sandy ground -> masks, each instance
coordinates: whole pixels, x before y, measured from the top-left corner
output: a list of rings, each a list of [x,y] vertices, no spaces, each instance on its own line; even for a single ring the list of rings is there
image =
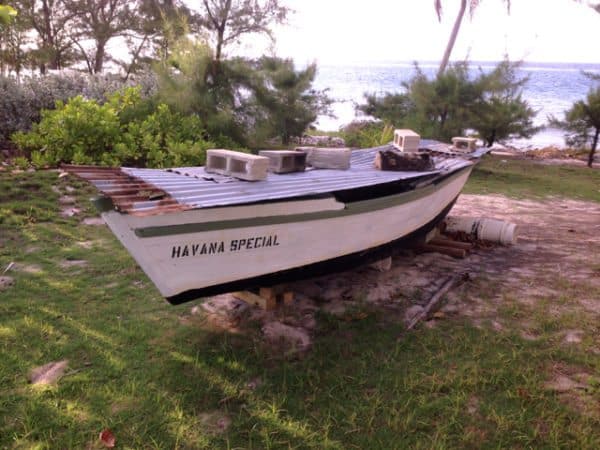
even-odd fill
[[[369,266],[338,274],[297,282],[289,286],[296,298],[294,306],[269,312],[249,308],[228,294],[211,299],[204,306],[215,321],[235,331],[247,320],[262,322],[265,339],[280,341],[290,334],[293,346],[304,349],[310,347],[310,336],[316,324],[314,317],[317,310],[351,319],[366,308],[384,308],[392,320],[409,320],[451,274],[469,272],[473,280],[449,292],[439,320],[454,316],[469,318],[476,326],[489,325],[500,331],[508,327],[518,330],[524,338],[535,339],[535,327],[524,317],[505,324],[500,310],[510,304],[534,311],[539,301],[549,305],[550,313],[559,315],[566,311],[584,312],[600,320],[600,204],[562,199],[539,201],[511,199],[501,196],[462,195],[449,215],[495,218],[517,223],[519,240],[512,247],[488,246],[477,247],[463,260],[436,253],[400,252],[393,257],[391,270],[381,272]],[[586,337],[581,329],[564,330],[563,340],[568,343],[580,341]],[[600,336],[590,337],[597,340],[595,349],[600,355]],[[434,319],[428,326],[436,325]]]

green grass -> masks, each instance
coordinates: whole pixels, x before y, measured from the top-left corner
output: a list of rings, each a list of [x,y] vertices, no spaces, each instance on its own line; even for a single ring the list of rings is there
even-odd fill
[[[107,427],[114,433],[118,448],[305,448],[330,449],[463,448],[600,448],[600,418],[566,405],[558,395],[544,388],[549,365],[560,363],[592,373],[600,372],[600,358],[590,353],[587,344],[564,351],[553,341],[558,319],[544,314],[544,306],[528,312],[542,338],[526,342],[514,329],[499,333],[458,319],[443,320],[438,327],[405,334],[402,326],[376,310],[362,319],[348,322],[326,314],[319,315],[314,348],[301,360],[284,360],[261,344],[258,329],[248,335],[218,333],[197,316],[187,317],[192,303],[175,308],[167,304],[106,227],[83,226],[78,218],[60,218],[56,189],[77,188],[78,205],[86,216],[92,214],[88,199],[94,192],[70,177],[59,179],[54,171],[13,175],[0,171],[0,271],[13,261],[22,267],[7,273],[15,278],[15,285],[0,293],[0,448],[102,448],[97,435]],[[468,191],[475,192],[484,188],[509,195],[578,195],[600,185],[589,169],[569,169],[571,189],[554,182],[556,168],[545,168],[547,174],[521,160],[504,163],[488,158],[477,170]],[[27,374],[33,367],[64,358],[69,360],[69,372],[56,386],[41,388],[27,384]],[[587,331],[598,326],[592,321],[565,316],[566,323],[576,322]],[[503,318],[519,314],[515,301],[507,298]],[[221,434],[217,422],[225,414],[232,424]],[[589,393],[600,405],[600,390],[593,384]],[[85,260],[88,264],[62,267],[68,260]],[[552,192],[537,189],[542,179]],[[494,289],[482,290],[482,295],[494,295]],[[533,175],[529,184],[524,175],[529,172]],[[256,389],[248,384],[259,379]]]
[[[531,198],[540,199],[551,196],[566,197],[583,200],[600,201],[600,170],[580,166],[556,165],[544,165],[524,159],[509,158],[490,155],[485,157],[473,172],[463,192],[471,194],[491,194],[498,193],[517,198]]]

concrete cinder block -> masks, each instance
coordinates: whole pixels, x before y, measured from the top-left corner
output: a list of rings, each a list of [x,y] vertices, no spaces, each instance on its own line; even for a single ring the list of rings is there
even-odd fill
[[[406,152],[418,152],[420,143],[420,135],[411,130],[407,129],[395,129],[394,132],[394,138],[393,143],[394,147],[401,151]]]
[[[329,169],[335,169],[346,170],[350,168],[351,148],[323,148],[315,147],[308,150],[304,147],[296,148],[297,151],[303,151],[307,152],[307,158],[306,163],[314,168]]]
[[[266,180],[269,163],[269,158],[245,153],[222,149],[211,149],[207,151],[207,160],[205,168],[206,172],[230,176],[249,181]]]
[[[269,158],[269,171],[276,173],[281,173],[300,172],[305,170],[306,165],[307,153],[300,151],[291,151],[285,150],[281,151],[277,150],[259,150],[259,155]]]
[[[452,137],[452,146],[454,150],[465,152],[471,152],[476,150],[477,143],[477,139],[473,138],[461,137]]]

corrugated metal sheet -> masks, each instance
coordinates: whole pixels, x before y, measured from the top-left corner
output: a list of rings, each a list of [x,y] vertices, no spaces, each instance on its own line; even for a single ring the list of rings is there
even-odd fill
[[[352,151],[350,170],[332,170],[322,169],[286,174],[270,174],[265,181],[249,182],[207,173],[200,167],[184,167],[168,169],[138,169],[134,168],[106,169],[88,166],[64,166],[65,170],[75,173],[95,185],[99,190],[112,199],[115,205],[120,211],[133,214],[157,214],[171,211],[250,203],[271,200],[311,196],[401,180],[415,179],[451,171],[473,164],[464,158],[441,156],[434,157],[436,171],[426,172],[400,172],[376,170],[373,165],[376,152],[390,147],[390,145],[376,148]],[[440,144],[432,141],[422,141],[423,146]]]

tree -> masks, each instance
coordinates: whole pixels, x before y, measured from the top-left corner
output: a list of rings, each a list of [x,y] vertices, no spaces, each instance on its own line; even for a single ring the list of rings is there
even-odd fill
[[[318,115],[327,112],[331,101],[323,91],[316,91],[312,87],[317,71],[316,63],[311,64],[303,70],[296,71],[292,60],[273,57],[262,57],[256,64],[258,82],[249,88],[254,90],[254,96],[259,107],[259,126],[267,137],[278,136],[284,145],[288,145],[292,137],[299,137],[304,133],[310,124],[314,123]]]
[[[518,78],[517,71],[522,62],[514,63],[505,58],[490,74],[482,74],[478,81],[481,85],[481,98],[473,107],[470,127],[476,131],[487,146],[491,147],[495,141],[516,137],[529,138],[539,131],[540,127],[534,126],[533,121],[536,113],[522,97],[522,90],[529,78]]]
[[[0,75],[5,75],[13,71],[18,78],[21,72],[27,63],[28,57],[26,46],[30,41],[27,35],[27,30],[19,20],[15,20],[8,26],[4,26],[0,25]]]
[[[381,96],[374,93],[368,93],[364,95],[366,103],[356,106],[357,110],[368,116],[376,117],[389,124],[396,123],[400,123],[415,110],[415,106],[410,97],[407,93],[388,93]],[[404,88],[407,88],[406,83]]]
[[[288,8],[280,4],[280,0],[202,0],[203,11],[204,15],[199,24],[211,33],[211,44],[215,51],[214,57],[216,70],[222,58],[225,47],[239,41],[241,37],[250,34],[263,34],[273,39],[271,27],[272,23],[280,23],[284,22],[289,12]]]
[[[582,148],[589,144],[590,150],[587,163],[588,167],[592,167],[593,162],[600,135],[600,86],[590,89],[585,100],[580,100],[574,103],[571,108],[565,111],[565,120],[560,120],[554,117],[550,117],[550,125],[566,130],[565,139],[567,144]]]
[[[142,19],[141,22],[140,33],[151,41],[152,46],[154,47],[153,56],[159,59],[168,57],[172,45],[186,34],[190,32],[189,23],[192,18],[192,13],[184,4],[176,0],[141,0],[138,12]]]
[[[71,34],[71,28],[76,14],[71,8],[71,2],[67,0],[17,0],[12,2],[20,12],[17,22],[21,30],[33,29],[37,43],[36,47],[28,51],[32,63],[38,67],[41,73],[45,74],[47,70],[59,70],[68,66],[74,60],[73,45]]]
[[[212,51],[205,43],[187,37],[183,37],[174,44],[170,55],[155,65],[159,84],[158,98],[181,114],[196,114],[206,124],[206,128],[211,137],[228,136],[237,144],[245,144],[244,115],[244,107],[247,96],[242,95],[241,86],[247,84],[247,65],[242,60],[233,60],[223,61],[220,75],[217,81],[209,76],[214,58]]]
[[[438,70],[438,76],[446,70],[458,33],[460,29],[465,12],[467,8],[467,0],[461,0],[461,2],[447,45]],[[434,0],[434,7],[438,17],[438,20],[441,21],[442,13],[442,0]],[[481,0],[469,0],[469,12],[471,17],[472,17],[476,8],[480,4]],[[508,13],[510,13],[510,7],[511,3],[510,0],[503,0],[506,4]]]
[[[405,93],[389,93],[382,96],[366,95],[367,103],[357,107],[361,111],[395,126],[418,129],[422,135],[448,142],[452,137],[463,135],[469,129],[477,131],[489,147],[496,141],[517,136],[529,137],[539,129],[533,125],[532,119],[536,114],[522,98],[522,89],[528,78],[517,78],[517,71],[520,63],[512,63],[505,59],[489,74],[481,72],[477,77],[471,77],[468,62],[454,63],[442,74],[430,80],[417,65],[416,74],[404,84]]]
[[[79,50],[80,56],[85,62],[89,73],[100,73],[109,55],[106,54],[106,47],[109,41],[114,38],[127,36],[132,29],[136,29],[138,22],[137,10],[138,2],[126,0],[75,0],[70,7],[75,16],[74,33],[72,40]],[[87,49],[84,43],[90,39],[93,43],[93,47]]]

